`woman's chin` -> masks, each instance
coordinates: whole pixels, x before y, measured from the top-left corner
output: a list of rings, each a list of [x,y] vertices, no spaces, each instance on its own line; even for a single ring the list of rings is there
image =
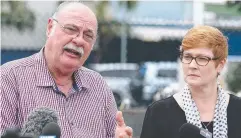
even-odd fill
[[[202,83],[198,80],[186,80],[186,83],[190,86],[200,86],[201,84]]]

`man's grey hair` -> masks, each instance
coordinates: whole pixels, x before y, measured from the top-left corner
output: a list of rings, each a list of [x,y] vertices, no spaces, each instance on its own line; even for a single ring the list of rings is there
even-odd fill
[[[70,4],[76,4],[77,2],[77,4],[81,3],[81,4],[85,5],[82,1],[78,0],[73,0],[75,1],[65,1],[60,4],[57,8],[53,15],[52,16],[53,19],[57,19],[57,17],[58,13],[62,10],[67,6]],[[97,23],[96,38],[95,39],[99,38],[98,37],[98,21],[96,16]]]
[[[60,4],[57,8],[52,17],[52,18],[56,19],[57,17],[57,15],[59,12],[60,11],[68,5],[71,4],[80,3],[84,4],[82,2],[77,0],[78,1],[65,1]]]

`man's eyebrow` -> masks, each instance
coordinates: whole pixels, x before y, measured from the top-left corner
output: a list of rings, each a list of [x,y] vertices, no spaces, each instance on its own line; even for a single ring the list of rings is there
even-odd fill
[[[87,29],[86,32],[89,32],[93,33],[94,32],[93,29]]]
[[[88,33],[92,33],[94,36],[95,34],[93,29],[89,29],[89,28],[85,31],[84,32]]]

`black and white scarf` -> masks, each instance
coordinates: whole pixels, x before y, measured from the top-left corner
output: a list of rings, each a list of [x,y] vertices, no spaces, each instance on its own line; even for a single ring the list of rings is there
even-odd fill
[[[227,138],[227,130],[228,132],[227,123],[227,108],[229,100],[229,94],[222,89],[220,85],[218,85],[218,96],[216,104],[215,109],[213,124],[213,138]],[[193,99],[192,98],[190,90],[188,87],[188,85],[186,85],[182,91],[174,95],[174,97],[177,102],[182,109],[185,113],[186,118],[187,122],[192,124],[200,128],[202,127],[201,121],[200,119],[200,115],[196,105]]]

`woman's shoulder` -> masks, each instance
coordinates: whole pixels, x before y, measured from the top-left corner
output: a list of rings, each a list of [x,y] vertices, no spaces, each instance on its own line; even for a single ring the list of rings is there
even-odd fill
[[[170,97],[153,102],[150,106],[149,104],[149,108],[154,109],[164,109],[162,110],[168,109],[169,110],[171,108],[179,106],[178,105],[176,101],[173,96],[170,96]]]
[[[232,94],[230,94],[230,97],[228,106],[227,110],[228,116],[233,116],[231,117],[232,119],[236,118],[235,120],[237,119],[241,121],[240,117],[241,115],[241,98],[236,96]]]
[[[241,98],[232,94],[230,94],[230,97],[229,106],[234,107],[241,109]]]
[[[240,138],[241,136],[240,127],[241,129],[241,98],[236,96],[232,94],[230,94],[230,98],[227,111],[227,118],[229,131],[228,134],[229,132],[229,137],[234,137],[238,138],[238,137]]]
[[[185,122],[182,120],[185,120],[185,115],[183,111],[173,96],[170,96],[170,97],[154,102],[150,105],[149,106],[147,110],[147,114],[151,116],[153,117],[151,118],[162,118],[164,119],[162,123],[164,124],[177,121],[178,122]],[[172,118],[172,120],[167,120],[168,118]]]

